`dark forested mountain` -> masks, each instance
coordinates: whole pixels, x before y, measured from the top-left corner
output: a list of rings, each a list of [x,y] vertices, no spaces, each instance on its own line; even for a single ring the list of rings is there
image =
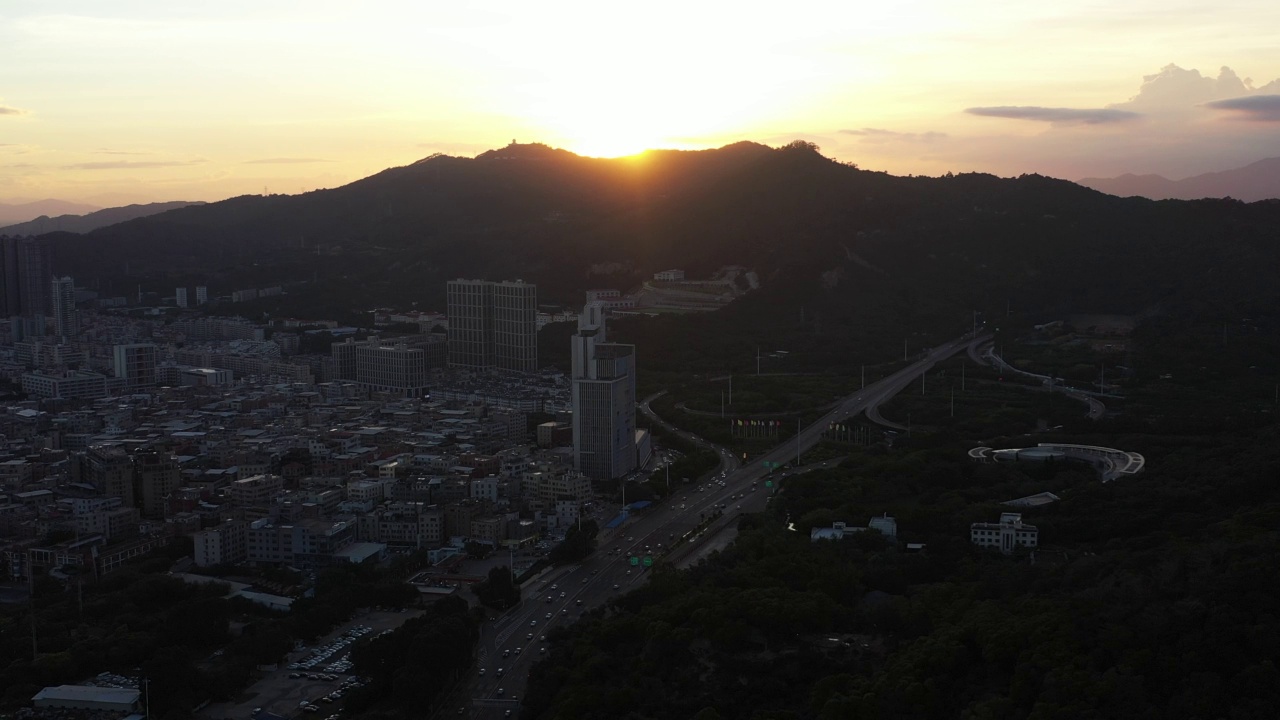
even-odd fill
[[[578,303],[584,287],[633,287],[655,270],[678,266],[697,278],[729,264],[757,271],[766,296],[776,304],[867,315],[893,308],[903,323],[942,313],[1016,304],[1025,309],[1131,312],[1172,304],[1275,307],[1276,289],[1267,269],[1276,267],[1275,233],[1280,224],[1280,204],[1229,201],[1163,202],[1112,197],[1074,184],[1034,175],[1008,179],[980,174],[911,179],[862,170],[826,158],[800,142],[776,149],[745,142],[706,152],[659,151],[628,159],[591,159],[539,145],[514,145],[469,159],[438,155],[337,188],[298,195],[245,196],[124,222],[80,236],[53,234],[60,272],[110,286],[168,288],[176,281],[199,281],[217,295],[241,288],[285,284],[288,293],[280,312],[332,313],[382,304],[441,306],[445,280],[454,277],[517,277],[538,283],[543,301]]]
[[[0,203],[0,227],[17,223],[21,223],[43,215],[80,214],[91,212],[100,209],[94,206],[53,199],[47,199],[36,201],[17,203]]]
[[[1229,197],[1249,202],[1259,200],[1280,198],[1280,158],[1271,158],[1258,161],[1247,166],[1220,172],[1206,173],[1175,181],[1156,175],[1139,175],[1127,174],[1113,178],[1087,178],[1080,180],[1080,184],[1106,193],[1122,197],[1140,196],[1152,199],[1192,199]]]
[[[83,233],[102,227],[191,205],[204,204],[201,202],[175,201],[156,203],[131,205],[94,211],[86,214],[64,214],[53,217],[42,215],[34,219],[0,228],[0,234],[16,235],[39,235],[59,231]]]

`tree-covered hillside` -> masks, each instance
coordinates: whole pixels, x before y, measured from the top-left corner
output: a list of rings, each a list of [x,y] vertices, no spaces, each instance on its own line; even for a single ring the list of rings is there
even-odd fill
[[[1280,440],[1273,426],[1230,436],[1133,438],[1154,462],[1142,475],[1104,485],[1086,468],[1073,465],[991,466],[968,463],[963,446],[855,455],[840,468],[791,479],[766,513],[745,518],[736,545],[690,571],[656,570],[649,585],[595,613],[558,638],[531,678],[525,718],[1109,718],[1271,718],[1280,699],[1275,602],[1280,586],[1270,565],[1279,552]],[[994,521],[1007,508],[997,503],[1048,489],[1063,497],[1059,503],[1023,511],[1025,521],[1039,526],[1041,549],[1008,557],[968,544],[969,522]],[[842,520],[858,526],[885,512],[897,518],[900,543],[889,543],[872,531],[838,542],[810,542],[809,530]],[[926,544],[922,551],[907,551],[905,542]]]
[[[329,315],[381,305],[442,307],[445,280],[455,277],[521,278],[538,283],[544,302],[580,303],[585,287],[631,289],[660,269],[676,267],[703,278],[722,266],[738,265],[757,272],[770,306],[814,312],[914,323],[1002,309],[1134,312],[1177,306],[1237,311],[1273,307],[1277,292],[1267,269],[1276,267],[1280,202],[1120,200],[1067,182],[1035,176],[1006,179],[977,174],[933,178],[889,176],[834,162],[802,142],[777,149],[743,142],[714,151],[654,151],[634,158],[592,159],[535,145],[516,145],[471,159],[437,156],[335,189],[294,196],[247,196],[130,221],[82,236],[54,235],[61,271],[113,293],[143,287],[167,292],[175,283],[206,284],[216,295],[242,288],[285,284],[289,294],[261,310]]]

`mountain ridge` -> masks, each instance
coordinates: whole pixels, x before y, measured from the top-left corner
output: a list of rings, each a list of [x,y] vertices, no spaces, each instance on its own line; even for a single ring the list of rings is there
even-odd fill
[[[204,205],[203,201],[172,201],[143,204],[135,204],[98,210],[84,214],[65,214],[54,217],[43,215],[28,221],[0,227],[0,234],[19,235],[39,235],[60,231],[64,232],[83,233],[136,218],[160,213],[192,205]]]
[[[44,199],[15,203],[0,203],[0,226],[4,226],[26,222],[45,215],[82,214],[94,212],[103,209],[98,206],[55,199]]]
[[[1228,197],[1249,202],[1280,198],[1280,158],[1267,158],[1239,168],[1201,174],[1179,180],[1172,180],[1156,174],[1125,174],[1111,178],[1083,178],[1077,183],[1119,197],[1144,197],[1155,200],[1176,199],[1187,200]]]
[[[286,296],[261,305],[269,313],[345,314],[373,304],[442,308],[445,280],[461,277],[520,278],[537,283],[542,302],[579,305],[587,287],[634,288],[654,271],[677,267],[698,278],[732,264],[758,272],[763,300],[743,300],[763,312],[825,311],[829,317],[907,323],[964,308],[1020,303],[1043,310],[1134,311],[1168,303],[1241,307],[1277,295],[1261,269],[1277,263],[1271,235],[1280,222],[1280,204],[1213,200],[1171,203],[1119,198],[1067,181],[1038,175],[1004,178],[975,172],[938,178],[893,176],[828,159],[806,142],[778,147],[743,142],[715,150],[654,152],[618,159],[587,158],[543,146],[514,145],[470,158],[439,155],[385,170],[342,187],[297,195],[245,196],[119,223],[83,235],[51,234],[62,272],[101,283],[161,290],[182,283],[207,285],[216,295],[250,287],[286,286]]]

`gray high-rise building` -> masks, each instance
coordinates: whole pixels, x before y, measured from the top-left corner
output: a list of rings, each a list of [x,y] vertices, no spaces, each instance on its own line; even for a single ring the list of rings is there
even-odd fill
[[[575,467],[584,474],[594,479],[610,479],[620,477],[636,468],[637,460],[636,442],[635,346],[607,342],[603,303],[588,303],[580,317],[578,333],[572,338],[572,393],[573,413],[572,424]]]
[[[188,298],[188,288],[184,287],[180,287],[175,289],[175,305],[179,308],[187,308],[189,303]]]
[[[0,280],[3,284],[0,298],[5,316],[43,317],[49,314],[51,307],[50,282],[53,278],[53,263],[52,244],[29,237],[7,237],[0,237]]]
[[[74,339],[78,333],[78,316],[75,304],[75,286],[74,281],[71,277],[53,278],[51,285],[52,315],[54,319],[55,335],[64,340]]]
[[[483,370],[496,369],[529,372],[537,370],[537,301],[536,286],[519,280],[502,282],[458,279],[447,283],[448,356],[449,366]]]

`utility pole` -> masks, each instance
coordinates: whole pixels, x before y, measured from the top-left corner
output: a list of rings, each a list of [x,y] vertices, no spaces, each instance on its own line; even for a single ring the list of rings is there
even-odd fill
[[[962,371],[962,381],[961,386],[962,394],[965,390],[965,365],[962,363],[961,367]]]

